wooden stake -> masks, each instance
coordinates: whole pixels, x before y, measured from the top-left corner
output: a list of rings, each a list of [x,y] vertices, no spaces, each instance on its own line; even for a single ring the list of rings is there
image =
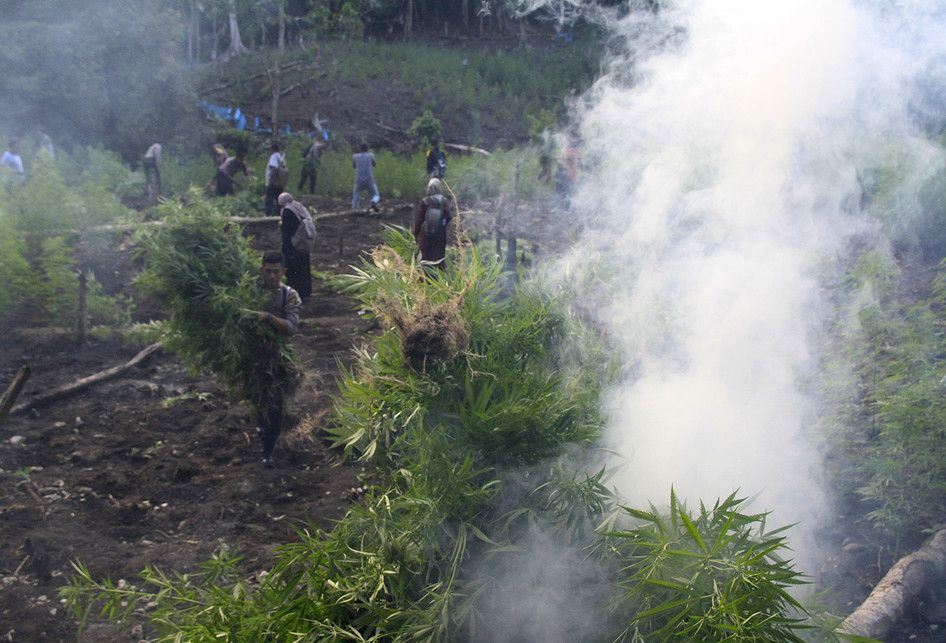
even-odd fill
[[[27,366],[23,366],[18,371],[11,383],[0,398],[0,422],[9,413],[30,375],[30,368]]]
[[[78,344],[84,345],[87,338],[87,310],[88,280],[86,270],[81,269],[79,273],[78,296],[77,340]]]

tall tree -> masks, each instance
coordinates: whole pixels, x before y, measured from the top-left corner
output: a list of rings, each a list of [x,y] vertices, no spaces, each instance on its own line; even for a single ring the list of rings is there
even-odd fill
[[[249,50],[243,45],[240,33],[237,10],[236,0],[229,0],[228,5],[228,19],[230,42],[227,50],[222,57],[225,60],[241,54],[248,53]]]

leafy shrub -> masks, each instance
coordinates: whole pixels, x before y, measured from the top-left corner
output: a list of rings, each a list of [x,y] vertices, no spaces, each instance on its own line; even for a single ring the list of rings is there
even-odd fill
[[[35,278],[29,286],[31,298],[30,302],[48,325],[69,326],[75,324],[78,312],[79,298],[79,276],[74,267],[73,254],[62,237],[52,237],[43,240],[33,273]],[[87,274],[87,312],[92,323],[116,325],[128,322],[129,318],[124,301],[106,296],[92,273]]]
[[[414,119],[408,131],[419,143],[432,140],[440,137],[442,130],[442,123],[433,114],[430,109],[425,109],[421,115]]]
[[[0,327],[4,326],[15,312],[21,307],[28,296],[30,283],[32,279],[28,263],[23,254],[24,250],[23,245],[6,210],[0,206]]]
[[[15,187],[0,190],[0,225],[8,231],[0,251],[3,271],[7,274],[6,298],[10,303],[3,316],[7,318],[21,309],[30,312],[40,323],[71,326],[75,323],[78,306],[78,261],[73,246],[80,231],[101,224],[132,220],[136,215],[119,203],[109,190],[110,180],[120,176],[108,154],[95,149],[78,152],[99,160],[85,165],[87,171],[72,176],[73,185],[67,184],[54,161],[43,155],[37,156],[31,169],[27,198],[23,198],[23,191]],[[91,274],[88,283],[88,311],[94,323],[120,324],[127,321],[126,302],[108,297]],[[60,158],[66,168],[79,168],[83,163],[74,164],[68,155],[61,153]]]

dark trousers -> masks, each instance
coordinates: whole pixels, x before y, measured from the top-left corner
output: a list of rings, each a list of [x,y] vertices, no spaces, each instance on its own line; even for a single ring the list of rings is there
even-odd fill
[[[271,215],[275,214],[278,195],[284,191],[284,186],[268,185],[265,198],[265,205],[264,207],[266,214]]]
[[[305,183],[308,179],[310,186],[309,193],[314,194],[316,190],[317,178],[317,169],[308,169],[303,165],[301,176],[298,186],[298,192],[302,191]]]
[[[146,182],[150,198],[155,199],[161,194],[161,178],[159,166],[153,159],[145,159],[143,165]]]
[[[282,429],[284,408],[284,393],[277,387],[263,395],[257,408],[257,421],[261,430],[260,434],[264,458],[271,457],[276,443]]]

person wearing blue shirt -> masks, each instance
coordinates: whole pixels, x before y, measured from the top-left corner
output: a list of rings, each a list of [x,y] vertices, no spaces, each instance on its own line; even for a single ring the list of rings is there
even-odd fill
[[[22,159],[19,153],[19,144],[17,139],[13,139],[10,143],[9,149],[5,151],[0,159],[0,168],[2,168],[9,174],[13,176],[15,181],[21,185],[25,184],[26,178]]]

